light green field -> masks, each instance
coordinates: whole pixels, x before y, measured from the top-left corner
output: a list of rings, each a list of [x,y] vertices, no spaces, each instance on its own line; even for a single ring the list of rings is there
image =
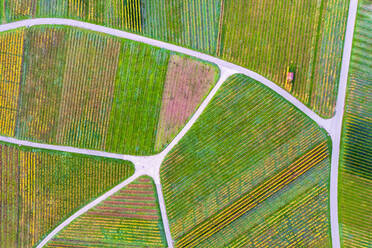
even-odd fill
[[[169,53],[161,49],[150,47],[146,45],[132,42],[126,42],[122,45],[116,79],[114,95],[106,143],[108,151],[131,154],[150,154],[154,152],[157,124],[161,106],[163,89],[168,65]]]

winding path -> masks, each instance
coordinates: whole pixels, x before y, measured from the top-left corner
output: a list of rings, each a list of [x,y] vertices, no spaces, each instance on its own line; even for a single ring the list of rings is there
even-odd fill
[[[340,77],[335,116],[330,119],[323,119],[289,93],[266,78],[254,72],[240,66],[225,61],[209,55],[164,42],[119,30],[75,20],[55,18],[43,18],[26,20],[0,25],[0,32],[11,30],[18,28],[39,25],[63,25],[77,27],[85,29],[108,34],[118,37],[132,40],[173,51],[185,54],[207,61],[214,63],[220,68],[221,73],[220,78],[215,86],[182,130],[166,148],[161,153],[151,156],[140,156],[126,155],[66,146],[53,145],[38,143],[0,136],[0,141],[16,144],[22,146],[28,146],[38,148],[68,152],[126,160],[131,161],[135,166],[135,172],[132,176],[113,188],[82,208],[67,219],[50,233],[39,243],[37,247],[41,248],[61,230],[75,219],[107,198],[137,178],[142,175],[150,175],[154,180],[159,198],[159,202],[167,240],[169,247],[173,247],[173,242],[171,236],[159,175],[160,166],[165,157],[189,130],[202,113],[214,96],[219,88],[228,77],[236,73],[244,74],[269,87],[299,109],[327,131],[332,140],[331,178],[330,179],[330,206],[332,245],[335,248],[340,248],[340,243],[337,205],[337,183],[341,133],[349,65],[358,0],[351,0],[350,3]]]

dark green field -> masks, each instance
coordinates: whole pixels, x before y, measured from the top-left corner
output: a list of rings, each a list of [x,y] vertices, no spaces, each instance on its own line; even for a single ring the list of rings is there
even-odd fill
[[[372,197],[372,101],[371,95],[372,91],[372,10],[372,1],[361,0],[359,4],[354,37],[350,67],[344,120],[343,125],[340,162],[339,183],[339,215],[341,243],[343,248],[356,247],[369,247],[372,243],[372,238],[370,234],[371,227]]]

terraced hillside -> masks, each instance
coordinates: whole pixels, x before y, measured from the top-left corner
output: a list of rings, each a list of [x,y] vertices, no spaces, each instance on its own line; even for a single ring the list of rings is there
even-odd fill
[[[60,223],[83,206],[127,178],[134,173],[134,167],[130,162],[107,159],[90,156],[84,156],[66,153],[33,149],[0,143],[0,231],[1,229],[0,240],[1,247],[33,247],[46,235]]]
[[[345,115],[343,122],[342,145],[340,164],[339,189],[339,215],[342,247],[372,247],[371,227],[372,223],[371,217],[372,207],[372,130],[372,70],[372,1],[361,0],[359,3],[358,12],[353,43],[346,102]]]
[[[217,56],[260,73],[282,87],[286,89],[307,105],[323,116],[329,117],[333,115],[335,105],[348,6],[349,0],[321,0],[317,1],[307,0],[266,0],[262,1],[246,0],[229,1],[225,0],[188,0],[184,1],[174,0],[167,1],[163,0],[154,1],[146,0],[95,0],[91,1],[75,0],[52,1],[44,0],[4,0],[3,21],[8,22],[26,18],[45,17],[59,17],[75,19],[99,24],[141,34],[153,38],[173,43]],[[287,70],[290,66],[295,73],[295,80],[293,84],[286,84]]]
[[[110,197],[79,217],[66,227],[54,238],[45,247],[74,247],[78,246],[87,247],[166,247],[166,242],[161,217],[157,200],[157,196],[155,186],[151,178],[147,176],[142,176],[122,189],[117,193]]]
[[[0,35],[3,42],[0,65],[2,71],[0,80],[1,100],[0,116],[2,124],[0,130],[0,134],[39,142],[102,150],[126,154],[150,155],[161,151],[175,136],[194,112],[216,82],[219,70],[213,65],[185,56],[172,53],[166,50],[127,40],[122,40],[109,36],[71,28],[45,26],[10,32]],[[179,88],[188,92],[176,91]],[[171,110],[176,106],[183,107]],[[9,43],[13,46],[4,46]]]
[[[265,244],[267,247],[294,246],[301,244],[307,247],[326,247],[330,246],[328,210],[328,184],[330,164],[328,138],[317,125],[269,89],[255,81],[239,74],[231,77],[224,83],[213,100],[191,129],[167,156],[161,168],[161,179],[172,236],[177,247],[254,247]]]

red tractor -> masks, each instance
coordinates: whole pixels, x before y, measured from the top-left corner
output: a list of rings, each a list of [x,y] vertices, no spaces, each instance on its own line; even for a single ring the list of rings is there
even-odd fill
[[[287,91],[291,92],[291,90],[292,90],[295,78],[295,67],[291,65],[292,66],[288,66],[287,69],[286,78],[285,87],[284,87]]]

